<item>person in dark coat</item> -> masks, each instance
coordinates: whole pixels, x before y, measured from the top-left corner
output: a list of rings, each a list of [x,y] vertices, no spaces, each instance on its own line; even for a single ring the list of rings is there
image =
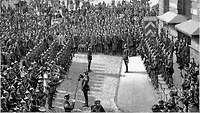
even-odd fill
[[[123,58],[126,68],[126,71],[124,72],[128,72],[128,66],[129,58],[128,60],[129,51],[126,44],[124,45]]]
[[[88,104],[88,91],[90,90],[89,85],[89,79],[88,72],[84,72],[84,74],[80,74],[80,76],[78,80],[80,81],[81,78],[82,80],[82,89],[85,99],[85,105],[82,107],[89,107]]]
[[[105,112],[104,108],[103,107],[100,103],[100,100],[96,100],[94,104],[94,105],[91,106],[91,112]]]
[[[90,66],[91,68],[92,55],[92,47],[89,47],[88,50],[88,55],[87,53],[88,61],[88,72],[92,71],[91,70]]]
[[[70,103],[69,98],[70,100],[70,95],[68,94],[67,93],[64,97],[65,101],[64,104],[64,108],[65,112],[70,112],[74,109],[75,101],[75,100]]]

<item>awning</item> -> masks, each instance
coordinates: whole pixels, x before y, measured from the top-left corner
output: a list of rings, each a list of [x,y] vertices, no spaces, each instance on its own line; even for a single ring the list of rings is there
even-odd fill
[[[199,35],[200,31],[200,22],[198,22],[193,20],[189,20],[187,21],[176,25],[175,28],[179,31],[184,33],[190,36],[195,35]]]
[[[157,16],[157,18],[168,23],[175,24],[181,23],[182,22],[187,21],[187,18],[184,16],[177,14],[173,12],[167,11],[169,12],[164,13],[163,15]]]
[[[152,7],[158,4],[159,2],[159,0],[150,0],[149,3],[150,7]]]

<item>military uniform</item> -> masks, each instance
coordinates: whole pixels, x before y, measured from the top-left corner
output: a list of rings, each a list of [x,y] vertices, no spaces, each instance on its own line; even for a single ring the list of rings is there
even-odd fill
[[[92,49],[93,48],[89,47],[87,56],[88,60],[88,71],[91,71],[91,67],[90,69],[91,65],[92,55]]]
[[[60,83],[58,82],[54,82],[54,80],[52,80],[48,83],[49,87],[49,91],[48,100],[49,109],[53,108],[52,105],[53,97],[56,91],[56,86]]]
[[[85,105],[83,106],[88,107],[88,91],[90,90],[89,86],[88,82],[89,84],[89,79],[88,72],[85,72],[84,75],[81,74],[79,79],[79,81],[81,77],[82,79],[82,89],[85,99]]]
[[[64,108],[65,112],[71,112],[74,108],[74,104],[70,104],[70,103],[67,99],[64,103]]]
[[[66,99],[64,103],[64,108],[65,112],[71,112],[74,108],[75,102],[70,103],[69,101],[70,95],[68,94],[66,94],[64,98]]]
[[[129,59],[128,58],[129,52],[129,48],[128,50],[127,45],[125,45],[125,48],[123,52],[123,59],[126,67],[126,71],[124,72],[128,72],[128,65]]]
[[[94,105],[91,106],[91,112],[105,112],[104,108],[103,107],[100,103],[100,100],[96,100]]]

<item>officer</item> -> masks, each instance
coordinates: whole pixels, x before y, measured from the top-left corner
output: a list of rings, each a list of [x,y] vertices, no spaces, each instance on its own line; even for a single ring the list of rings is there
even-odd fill
[[[124,72],[128,72],[128,66],[129,58],[128,60],[129,51],[127,47],[127,44],[124,45],[123,58],[126,68],[126,71]]]
[[[100,103],[100,100],[97,100],[93,103],[95,104],[91,106],[91,112],[105,112],[104,108],[103,107]]]
[[[92,71],[91,70],[90,68],[91,66],[92,54],[92,49],[91,45],[88,49],[88,55],[87,53],[88,61],[88,72]]]
[[[68,94],[67,93],[64,97],[65,101],[64,104],[64,108],[65,112],[70,112],[74,109],[75,101],[74,99],[70,104],[69,98],[70,100],[70,95]]]
[[[88,72],[84,72],[84,74],[80,74],[78,81],[80,81],[81,78],[82,80],[82,89],[85,99],[85,105],[82,107],[89,107],[88,104],[88,91],[90,90],[89,86],[88,82],[89,84],[89,79]]]

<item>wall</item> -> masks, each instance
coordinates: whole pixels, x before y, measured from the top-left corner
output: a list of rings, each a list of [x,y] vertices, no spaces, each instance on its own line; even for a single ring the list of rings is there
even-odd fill
[[[191,12],[190,10],[192,17],[192,19],[198,21],[200,21],[200,0],[190,0],[192,1],[191,6],[192,4]]]
[[[199,57],[200,52],[199,54],[200,50],[199,45],[199,36],[195,36],[197,37],[192,37],[191,42],[191,52],[190,56],[191,58],[195,58],[195,61],[199,63],[200,60]],[[200,23],[200,0],[191,0],[191,9],[190,11],[192,20],[197,21],[199,21]],[[199,24],[198,26],[200,26]]]
[[[173,12],[178,13],[177,10],[177,4],[178,0],[169,0],[169,10]]]

